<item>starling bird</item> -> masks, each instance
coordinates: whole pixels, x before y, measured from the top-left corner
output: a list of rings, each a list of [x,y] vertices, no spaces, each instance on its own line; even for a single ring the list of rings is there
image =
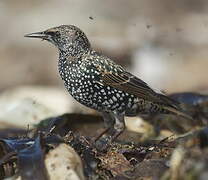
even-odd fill
[[[128,72],[121,66],[117,64],[109,58],[93,50],[87,37],[82,30],[75,26],[71,25],[61,25],[61,26],[48,29],[42,32],[38,32],[25,35],[25,37],[34,38],[39,38],[50,42],[58,48],[59,52],[59,56],[58,67],[60,75],[68,91],[72,96],[75,99],[80,103],[86,106],[94,109],[98,111],[102,114],[106,128],[98,139],[105,146],[120,135],[125,130],[124,116],[135,116],[142,113],[152,114],[153,113],[175,114],[187,117],[180,109],[178,102],[160,93],[155,92],[150,86],[140,79]],[[109,132],[111,132],[106,138],[102,138],[103,134]]]

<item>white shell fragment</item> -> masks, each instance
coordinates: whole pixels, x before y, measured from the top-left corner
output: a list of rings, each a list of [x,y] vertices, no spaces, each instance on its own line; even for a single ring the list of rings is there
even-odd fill
[[[45,162],[46,166],[50,179],[51,180],[84,180],[83,168],[81,160],[77,153],[75,152],[73,148],[65,144],[60,144],[58,147],[50,151],[46,156]]]

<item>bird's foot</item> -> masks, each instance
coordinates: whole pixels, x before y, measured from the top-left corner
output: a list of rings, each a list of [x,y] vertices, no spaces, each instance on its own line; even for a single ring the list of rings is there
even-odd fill
[[[97,140],[94,145],[95,145],[95,147],[98,151],[105,152],[107,151],[111,144],[112,140],[111,136],[105,136],[107,137],[102,137]]]
[[[105,134],[109,131],[110,128],[104,128],[106,129],[102,129],[102,130],[99,134],[94,137],[93,137],[92,141],[96,142],[97,141]]]
[[[107,133],[108,131],[108,133],[104,135],[104,133],[102,133],[101,137],[100,135],[98,139],[97,137],[95,141],[94,139],[94,145],[97,150],[102,152],[106,152],[111,145],[114,140],[123,132],[123,130],[119,131],[121,130],[117,130],[110,128],[112,129],[108,129]]]

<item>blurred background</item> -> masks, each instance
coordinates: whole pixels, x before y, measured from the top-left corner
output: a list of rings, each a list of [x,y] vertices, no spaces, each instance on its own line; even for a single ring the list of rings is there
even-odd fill
[[[58,144],[53,142],[60,139],[64,133],[69,132],[63,141],[74,146],[84,162],[85,173],[97,177],[97,172],[101,174],[102,179],[112,174],[116,179],[127,179],[141,175],[138,179],[159,179],[157,174],[164,175],[162,179],[208,179],[207,159],[208,151],[207,147],[208,137],[208,96],[203,97],[188,94],[184,99],[190,101],[183,108],[194,120],[184,119],[178,116],[160,116],[126,117],[125,121],[127,129],[121,136],[126,141],[121,141],[105,154],[97,152],[89,141],[90,137],[98,135],[103,124],[102,119],[96,116],[96,112],[83,106],[75,101],[66,90],[58,72],[58,51],[53,45],[38,39],[23,38],[25,34],[42,31],[52,27],[67,24],[75,25],[82,29],[88,37],[94,49],[110,57],[115,61],[156,89],[160,89],[168,94],[179,92],[199,92],[208,95],[208,0],[0,0],[0,140],[5,143],[0,143],[0,180],[4,173],[8,174],[18,173],[10,179],[16,178],[24,173],[25,180],[31,172],[30,168],[23,157],[30,158],[32,152],[34,162],[39,162],[31,168],[35,172],[35,167],[42,167],[43,152],[47,152],[47,157],[50,167],[48,172],[56,173],[59,166],[61,175],[70,175],[77,179],[82,176],[73,174],[73,167],[81,172],[82,168],[77,154],[72,154],[72,150],[51,151]],[[17,155],[12,152],[13,145],[8,148],[6,144],[15,142],[23,147],[23,141],[40,130],[43,132],[40,137],[40,144],[38,139],[33,146],[28,140],[24,145],[25,149],[16,151]],[[19,137],[17,141],[2,140],[2,137]],[[56,133],[59,138],[47,138]],[[145,143],[141,143],[147,140],[158,140]],[[185,133],[191,132],[181,136],[172,136]],[[52,133],[44,132],[44,127]],[[58,127],[56,131],[49,127]],[[63,115],[66,111],[70,115]],[[76,164],[67,164],[72,161]],[[71,134],[71,129],[75,136]]]
[[[49,43],[35,39],[28,39],[23,37],[25,34],[44,30],[51,27],[63,24],[72,24],[78,26],[85,32],[95,49],[112,58],[117,62],[123,65],[130,71],[156,88],[160,89],[168,93],[187,91],[195,91],[200,92],[207,91],[208,87],[208,80],[207,76],[208,68],[208,1],[204,0],[141,0],[133,0],[129,1],[123,0],[61,0],[20,0],[16,1],[8,0],[0,0],[0,7],[0,92],[4,92],[17,87],[21,89],[12,94],[17,94],[21,91],[20,96],[25,96],[31,92],[36,91],[35,87],[49,87],[50,93],[41,89],[33,96],[41,99],[48,99],[50,105],[55,103],[56,109],[63,109],[63,106],[59,107],[57,102],[64,103],[69,97],[58,74],[57,65],[58,54],[56,49]],[[59,90],[52,90],[52,87]],[[11,97],[11,93],[6,96]],[[24,87],[23,93],[21,87]]]

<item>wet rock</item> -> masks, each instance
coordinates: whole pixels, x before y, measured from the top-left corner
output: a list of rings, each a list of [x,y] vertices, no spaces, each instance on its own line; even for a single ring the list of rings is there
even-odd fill
[[[205,102],[208,102],[208,97],[207,95],[203,95],[198,93],[192,92],[184,92],[182,93],[174,93],[169,95],[169,97],[170,97],[180,102],[181,103],[183,103],[189,105],[198,105]]]

